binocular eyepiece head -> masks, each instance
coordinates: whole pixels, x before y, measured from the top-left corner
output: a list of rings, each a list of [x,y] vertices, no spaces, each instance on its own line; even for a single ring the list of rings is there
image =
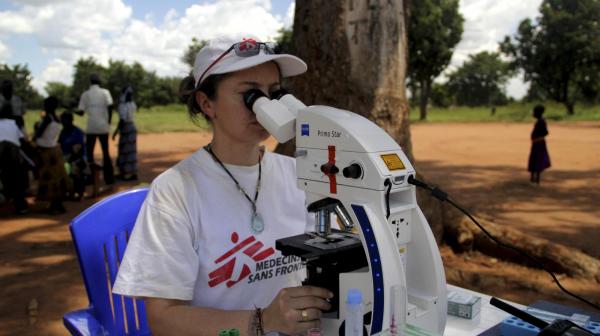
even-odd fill
[[[258,99],[262,97],[269,98],[266,94],[259,89],[254,88],[245,92],[243,96],[244,104],[249,110],[253,111],[254,104]],[[275,99],[278,100],[289,93],[286,89],[281,88],[273,92],[270,97],[271,100]]]

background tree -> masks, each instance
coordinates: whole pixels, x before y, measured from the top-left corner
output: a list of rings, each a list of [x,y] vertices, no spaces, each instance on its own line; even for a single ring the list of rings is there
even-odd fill
[[[277,53],[287,53],[294,54],[293,47],[293,27],[287,28],[284,27],[278,30],[278,34],[275,40],[277,43]]]
[[[437,107],[446,108],[450,107],[453,103],[453,97],[450,92],[447,84],[433,83],[431,87],[430,98],[433,105]]]
[[[0,82],[4,80],[10,80],[13,85],[13,90],[14,94],[20,97],[29,108],[37,108],[41,107],[43,98],[40,94],[31,84],[33,78],[27,65],[18,64],[11,66],[7,64],[0,64]]]
[[[416,90],[412,91],[414,96],[418,92],[419,99],[420,119],[425,120],[427,116],[427,107],[430,95],[432,82],[447,66],[451,59],[456,44],[460,41],[463,30],[463,18],[459,11],[459,0],[415,0],[410,2],[410,15],[408,33],[408,74],[412,85]]]
[[[597,96],[597,81],[600,77],[600,0],[544,0],[540,6],[541,15],[534,23],[529,19],[522,20],[514,37],[506,36],[501,45],[501,51],[513,58],[513,66],[523,70],[525,81],[533,83],[546,92],[547,96],[565,105],[569,115],[574,114],[574,105],[577,99],[583,96],[585,91],[588,96]]]
[[[105,78],[105,87],[110,90],[114,100],[121,96],[122,90],[128,86],[132,87],[134,91],[134,100],[138,106],[148,106],[155,105],[152,96],[157,89],[156,84],[157,81],[156,76],[153,72],[147,72],[140,63],[136,62],[130,65],[122,61],[118,61],[110,60],[108,67],[104,70]]]
[[[459,68],[449,75],[448,87],[450,91],[455,98],[458,105],[476,106],[480,106],[484,105],[489,106],[506,104],[508,100],[506,96],[504,87],[513,72],[510,68],[509,63],[501,60],[498,53],[492,53],[485,51],[474,55],[470,55],[468,60]]]
[[[77,104],[81,93],[88,89],[90,84],[89,78],[92,73],[97,73],[100,77],[102,81],[102,86],[110,91],[114,101],[117,103],[123,89],[128,86],[132,87],[134,91],[134,99],[137,105],[141,107],[148,107],[156,105],[162,105],[180,102],[178,101],[178,85],[179,79],[171,77],[159,77],[155,72],[146,70],[140,63],[136,62],[132,64],[128,64],[120,60],[109,60],[108,66],[104,67],[96,62],[93,58],[80,59],[75,65],[74,78],[71,93],[71,104]]]
[[[545,90],[540,87],[536,82],[531,82],[526,94],[523,98],[522,100],[526,102],[543,102],[547,100],[547,98]]]
[[[89,88],[90,84],[90,75],[95,73],[99,75],[102,81],[104,78],[103,73],[104,69],[92,56],[87,58],[80,58],[74,66],[72,89],[71,90],[71,103],[76,106],[78,104],[81,94]]]
[[[48,96],[53,96],[59,99],[60,106],[67,107],[72,106],[71,88],[69,85],[59,82],[48,82],[44,88]]]
[[[584,102],[588,104],[596,104],[600,103],[600,69],[596,71],[593,70],[588,73],[581,74],[577,77],[576,82],[577,87],[580,89],[581,97]]]
[[[188,65],[190,69],[192,69],[194,65],[196,55],[199,50],[207,44],[207,40],[199,40],[198,38],[194,37],[193,37],[191,42],[188,46],[183,55],[181,58],[181,60],[183,63]]]

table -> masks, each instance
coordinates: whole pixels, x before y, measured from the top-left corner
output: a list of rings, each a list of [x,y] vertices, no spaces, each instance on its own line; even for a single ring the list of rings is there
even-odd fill
[[[451,316],[447,316],[446,325],[444,336],[474,336],[479,335],[486,336],[499,335],[499,328],[496,330],[488,330],[496,325],[509,316],[509,314],[493,306],[489,302],[492,296],[447,284],[448,291],[457,291],[467,293],[481,297],[481,310],[479,314],[472,319],[468,319]],[[506,300],[502,300],[523,310],[525,306]]]

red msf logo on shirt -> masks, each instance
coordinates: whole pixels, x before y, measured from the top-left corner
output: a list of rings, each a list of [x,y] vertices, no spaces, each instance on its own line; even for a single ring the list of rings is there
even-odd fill
[[[231,241],[236,245],[214,261],[216,265],[225,262],[215,270],[209,273],[209,280],[208,284],[210,287],[214,287],[226,281],[227,288],[231,287],[251,274],[250,267],[244,263],[240,274],[237,279],[231,279],[235,266],[237,257],[233,255],[241,251],[244,254],[251,258],[256,262],[262,261],[270,256],[276,251],[271,247],[261,250],[265,245],[261,242],[256,240],[255,236],[251,236],[238,243],[239,237],[236,231],[231,234]]]

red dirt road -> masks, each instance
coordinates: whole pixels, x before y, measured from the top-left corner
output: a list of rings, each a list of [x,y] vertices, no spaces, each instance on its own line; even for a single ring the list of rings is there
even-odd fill
[[[419,124],[412,126],[413,149],[417,168],[429,182],[439,185],[477,214],[501,224],[517,227],[535,235],[578,248],[600,259],[600,245],[596,243],[600,234],[600,123],[582,123],[578,124],[549,124],[548,145],[553,167],[543,174],[541,186],[529,184],[526,166],[529,149],[529,135],[532,125],[520,124]],[[68,221],[99,199],[86,199],[80,203],[66,203],[69,213],[54,218],[41,213],[41,206],[36,205],[32,214],[22,217],[13,216],[7,206],[0,210],[0,335],[66,335],[61,319],[64,312],[87,307],[87,299],[68,230]],[[138,139],[141,181],[150,182],[155,176],[208,142],[211,136],[206,133],[141,134]],[[476,265],[502,270],[499,276],[511,277],[523,272],[534,277],[544,277],[535,272],[476,254],[455,257],[445,248],[442,253],[447,267],[467,269]],[[533,290],[498,288],[493,284],[488,287],[499,296],[526,303],[538,298],[539,292]],[[600,285],[572,283],[574,289],[588,296],[600,298]],[[115,191],[130,188],[138,183],[119,183]],[[116,153],[116,146],[111,146],[112,153]],[[549,282],[543,288],[553,288]]]
[[[509,225],[530,233],[565,245],[579,248],[590,255],[600,258],[600,172],[600,122],[579,124],[549,124],[550,135],[547,140],[552,167],[541,175],[541,185],[530,184],[526,167],[530,148],[529,135],[532,126],[524,124],[419,124],[412,126],[413,151],[418,169],[431,181],[442,188],[482,217],[493,220],[498,224]]]

